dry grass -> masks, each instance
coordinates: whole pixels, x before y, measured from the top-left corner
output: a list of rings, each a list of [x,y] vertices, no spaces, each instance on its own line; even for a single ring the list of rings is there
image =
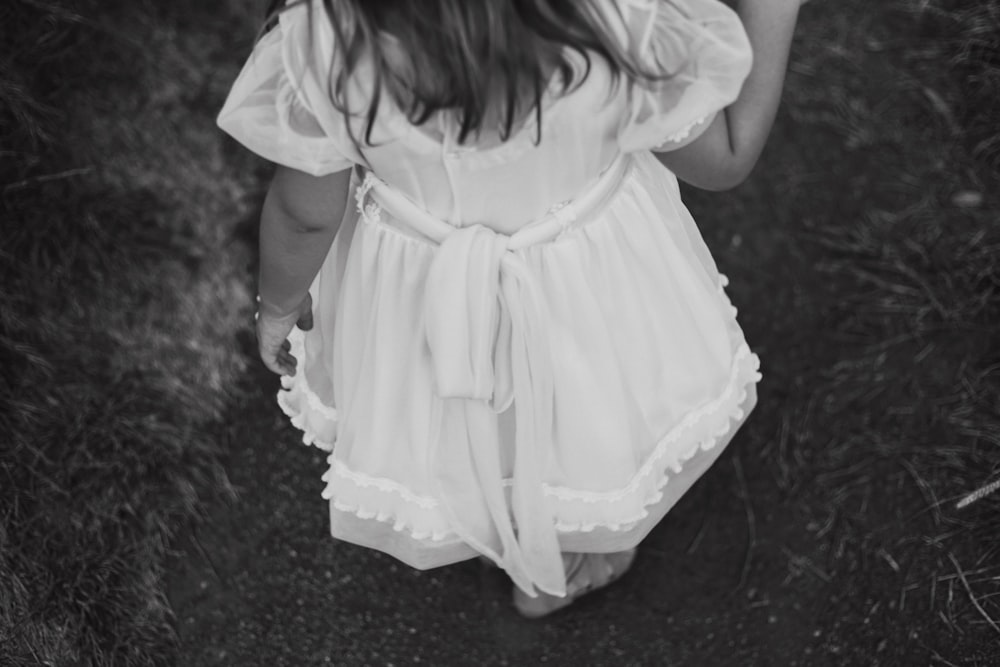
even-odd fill
[[[863,637],[882,633],[902,646],[939,631],[971,642],[1000,640],[1000,548],[995,540],[1000,524],[1000,448],[1000,228],[997,224],[1000,153],[996,123],[1000,109],[1000,3],[898,0],[888,12],[863,3],[827,8],[823,33],[803,43],[790,88],[791,112],[800,125],[815,128],[814,141],[839,147],[836,155],[808,155],[805,171],[818,181],[842,184],[829,202],[809,206],[790,185],[788,196],[800,210],[811,210],[796,233],[820,260],[815,268],[825,282],[816,288],[817,319],[829,349],[817,352],[819,382],[786,418],[783,446],[775,447],[780,479],[809,499],[815,534],[828,544],[826,566],[857,610],[842,620],[869,649]],[[967,652],[964,664],[989,664],[1000,655],[980,659]]]
[[[233,233],[254,202],[239,200],[246,189],[212,125],[212,114],[233,72],[204,67],[227,45],[217,37],[235,17],[224,7],[207,12],[189,1],[158,10],[150,4],[13,0],[0,7],[0,232],[0,434],[0,508],[0,664],[169,664],[175,647],[172,613],[164,597],[164,564],[170,540],[188,522],[197,518],[208,500],[230,492],[221,462],[226,452],[215,429],[226,402],[226,391],[244,367],[233,340],[248,318],[248,252]]]
[[[914,60],[918,72],[936,68],[942,57],[947,61],[956,84],[965,94],[950,99],[932,98],[931,102],[938,112],[947,118],[954,133],[962,137],[974,156],[983,161],[995,170],[1000,169],[1000,137],[996,131],[1000,106],[1000,5],[991,1],[971,3],[954,0],[909,1],[900,5],[903,11],[914,16],[921,26],[926,48],[913,50],[909,57]]]
[[[14,0],[0,6],[0,431],[0,664],[172,664],[176,637],[162,582],[171,538],[229,487],[222,465],[228,449],[217,433],[231,387],[244,368],[234,339],[249,329],[249,253],[237,230],[255,206],[254,162],[226,148],[211,119],[233,77],[230,34],[253,35],[236,1],[204,8],[193,0],[178,3]],[[831,589],[828,648],[850,664],[889,663],[934,635],[985,647],[1000,627],[1000,497],[997,493],[1000,429],[1000,233],[997,44],[999,1],[896,0],[891,11],[863,0],[808,5],[818,16],[799,48],[788,94],[792,125],[809,129],[806,146],[835,147],[836,155],[806,149],[778,192],[775,216],[810,256],[819,257],[815,279],[802,281],[805,335],[818,334],[806,360],[772,355],[770,378],[797,373],[775,437],[762,452],[780,489],[807,518],[818,549],[805,555],[784,547],[790,575],[813,578]],[[938,664],[989,664],[1000,657],[985,651],[943,656],[940,642],[922,654]],[[749,525],[754,526],[748,478],[737,468]],[[818,183],[839,183],[844,189],[817,203]]]

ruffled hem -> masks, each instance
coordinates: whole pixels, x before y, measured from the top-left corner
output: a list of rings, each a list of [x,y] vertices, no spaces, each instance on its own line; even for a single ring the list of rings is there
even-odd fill
[[[587,533],[599,528],[615,531],[629,531],[650,515],[650,509],[662,500],[665,486],[684,471],[684,465],[700,452],[706,452],[725,442],[745,416],[743,408],[750,387],[760,381],[759,358],[743,343],[734,356],[729,382],[720,395],[689,414],[663,437],[627,485],[611,492],[598,492],[544,485],[544,494],[551,504],[556,530],[561,533]],[[327,483],[322,494],[339,511],[352,513],[359,518],[391,524],[397,532],[407,532],[412,539],[438,542],[455,536],[435,498],[420,495],[394,480],[371,476],[351,469],[331,453],[327,460],[330,466],[321,479]],[[278,396],[279,404],[294,426],[303,431],[302,441],[332,453],[336,432],[336,410],[322,402],[310,388],[302,372],[295,376],[282,378],[283,389]],[[303,333],[296,330],[290,337],[293,355],[303,359]],[[509,488],[513,481],[504,479],[505,486]]]
[[[684,142],[691,138],[693,133],[703,125],[705,125],[710,116],[714,118],[714,114],[702,116],[685,126],[675,133],[668,135],[659,148],[661,149],[669,147],[672,144],[676,145]]]
[[[649,508],[663,500],[663,490],[673,477],[682,474],[685,464],[701,452],[712,450],[721,442],[726,442],[734,427],[739,425],[746,415],[742,407],[747,397],[748,387],[761,380],[759,358],[744,345],[737,351],[726,388],[717,398],[685,416],[683,420],[662,438],[652,453],[626,486],[611,492],[582,491],[561,487],[545,487],[546,495],[555,499],[554,514],[557,519],[556,529],[561,532],[592,532],[596,527],[619,531],[630,530],[649,515]]]
[[[300,369],[295,376],[281,376],[282,389],[277,393],[277,404],[295,427],[302,431],[303,444],[315,446],[325,451],[332,452],[336,438],[338,415],[334,407],[326,405],[310,387],[300,364]],[[296,328],[290,333],[291,353],[297,360],[304,360],[304,332]]]
[[[359,518],[391,524],[395,531],[408,533],[413,540],[439,542],[455,535],[443,513],[438,508],[438,500],[417,495],[404,486],[388,479],[371,477],[351,471],[331,453],[327,460],[330,466],[321,479],[327,483],[321,496],[329,500],[335,509],[353,514]],[[371,509],[377,507],[384,508],[389,506],[393,509]]]

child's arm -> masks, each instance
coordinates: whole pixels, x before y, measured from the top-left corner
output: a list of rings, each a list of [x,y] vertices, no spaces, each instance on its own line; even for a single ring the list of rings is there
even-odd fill
[[[346,209],[351,171],[346,170],[319,178],[287,167],[278,166],[265,200],[261,216],[259,246],[260,250],[259,303],[257,330],[259,349],[263,363],[275,373],[294,375],[296,360],[289,354],[286,339],[296,322],[304,330],[312,327],[311,306],[308,291],[328,252]]]
[[[803,0],[738,0],[737,9],[753,48],[754,60],[751,71],[737,100],[718,115],[703,135],[688,145],[674,151],[656,154],[657,158],[681,179],[697,187],[709,190],[724,190],[737,186],[745,180],[758,160],[772,126],[780,100],[791,42],[799,8]]]

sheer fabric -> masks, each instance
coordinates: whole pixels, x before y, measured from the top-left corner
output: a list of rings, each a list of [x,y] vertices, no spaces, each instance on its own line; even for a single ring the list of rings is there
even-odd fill
[[[222,128],[264,158],[319,176],[361,164],[427,211],[458,226],[472,220],[508,233],[541,216],[556,203],[571,199],[621,152],[678,147],[698,137],[716,112],[735,100],[751,63],[750,47],[738,17],[717,0],[598,3],[621,40],[648,62],[675,74],[665,81],[644,85],[622,83],[616,87],[604,62],[595,56],[590,77],[569,95],[559,97],[555,80],[543,98],[542,141],[537,147],[533,113],[510,141],[488,149],[455,144],[452,124],[442,115],[425,128],[410,126],[403,113],[384,98],[374,133],[374,147],[363,146],[363,156],[351,140],[343,115],[329,102],[329,68],[337,66],[333,32],[319,0],[312,0],[315,21],[309,22],[309,7],[301,4],[281,14],[280,24],[262,38],[237,80],[218,120]],[[350,89],[349,102],[360,109],[371,90],[362,65]],[[355,135],[362,136],[361,118],[352,119]]]
[[[680,197],[676,179],[647,152],[681,146],[697,137],[714,115],[736,98],[751,61],[749,45],[736,16],[716,0],[623,1],[600,5],[619,38],[645,60],[670,70],[672,77],[652,84],[616,83],[598,57],[585,83],[561,97],[553,84],[545,96],[541,129],[530,120],[510,141],[492,147],[455,145],[453,129],[444,117],[435,120],[441,141],[386,103],[374,129],[375,146],[357,146],[326,94],[330,66],[336,67],[332,30],[301,6],[282,13],[279,25],[260,40],[219,116],[221,127],[265,158],[318,176],[357,166],[356,205],[349,210],[312,290],[316,327],[292,336],[301,372],[285,379],[278,401],[308,442],[330,451],[325,490],[334,536],[390,553],[416,567],[431,567],[482,554],[498,562],[525,591],[564,592],[559,551],[618,551],[635,545],[715,460],[754,405],[759,362],[747,347],[718,271]],[[367,91],[362,67],[355,86],[360,100]]]

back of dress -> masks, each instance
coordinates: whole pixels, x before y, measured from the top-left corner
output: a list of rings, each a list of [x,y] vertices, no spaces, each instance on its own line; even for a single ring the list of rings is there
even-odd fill
[[[280,164],[322,176],[358,165],[357,208],[348,211],[311,289],[315,326],[290,336],[292,354],[301,361],[295,376],[284,376],[278,402],[307,442],[330,452],[323,496],[330,501],[330,532],[337,538],[385,551],[415,567],[428,568],[482,555],[502,566],[523,592],[567,593],[561,552],[604,553],[633,548],[715,460],[755,404],[759,362],[745,341],[715,264],[679,196],[676,180],[646,149],[681,147],[737,96],[750,64],[749,45],[736,16],[717,0],[627,1],[601,4],[618,38],[647,62],[672,74],[651,86],[613,80],[596,56],[590,76],[569,95],[545,94],[541,129],[528,122],[511,140],[495,146],[456,147],[448,124],[416,128],[388,105],[373,127],[373,146],[354,144],[341,115],[328,99],[324,63],[336,62],[331,30],[296,6],[258,45],[220,116],[220,125],[253,150]],[[352,79],[361,100],[370,92],[363,66]],[[317,0],[313,17],[325,16]]]
[[[737,16],[716,0],[601,0],[598,4],[616,38],[647,67],[669,73],[666,81],[642,84],[612,78],[606,62],[592,55],[589,75],[566,95],[560,95],[561,83],[554,78],[543,95],[540,129],[533,112],[508,141],[488,147],[456,144],[454,127],[441,115],[423,127],[413,127],[401,110],[384,97],[369,145],[356,146],[341,114],[329,99],[329,73],[338,60],[333,31],[319,0],[313,0],[312,14],[304,3],[282,13],[279,24],[261,39],[219,116],[220,126],[256,152],[273,161],[317,175],[332,173],[358,164],[368,168],[423,209],[457,226],[478,223],[509,233],[579,193],[620,153],[655,148],[668,150],[694,139],[715,113],[734,100],[750,66],[749,47]],[[370,69],[363,62],[352,77],[352,100],[371,98]],[[574,69],[581,79],[586,68],[582,56],[572,53]],[[354,137],[365,137],[360,117],[354,121]]]

